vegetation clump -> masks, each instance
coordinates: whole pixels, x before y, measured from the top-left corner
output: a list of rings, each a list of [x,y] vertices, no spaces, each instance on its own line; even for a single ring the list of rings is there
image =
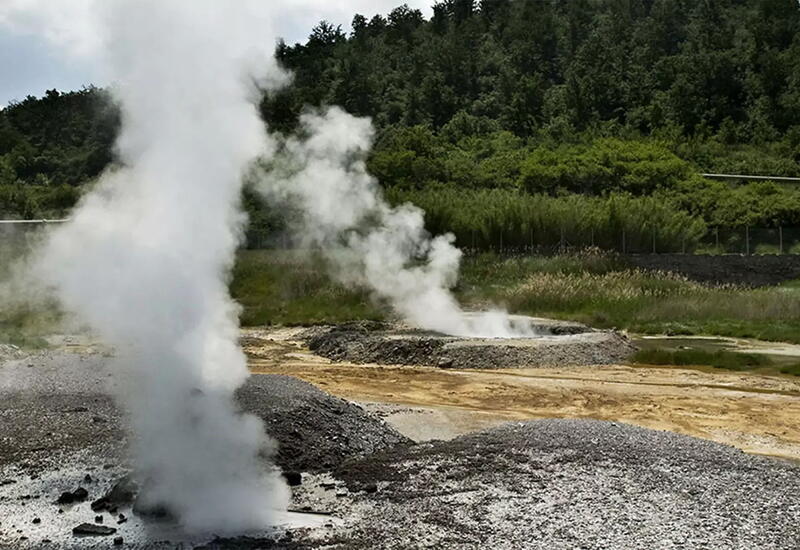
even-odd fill
[[[800,226],[800,191],[771,182],[737,185],[704,179],[697,174],[712,172],[800,176],[800,7],[795,0],[715,1],[670,0],[615,2],[568,1],[448,0],[435,3],[431,19],[405,5],[370,19],[355,14],[349,34],[325,21],[316,26],[303,44],[278,44],[276,56],[294,74],[293,85],[264,97],[259,107],[271,130],[295,131],[299,114],[309,108],[339,105],[355,115],[370,117],[378,130],[368,167],[394,199],[414,202],[428,209],[458,197],[460,210],[484,212],[473,221],[439,208],[428,217],[436,231],[454,230],[461,245],[485,249],[544,242],[553,247],[570,241],[627,251],[634,250],[689,251],[698,249],[697,234],[705,228]],[[0,111],[0,216],[29,218],[62,216],[80,198],[81,190],[111,164],[120,115],[106,91],[89,88],[68,94],[50,90],[41,98],[28,97]],[[285,210],[271,209],[247,194],[244,203],[253,222],[248,234],[249,247],[263,246],[278,227],[287,225]],[[536,208],[548,209],[546,225],[531,212]],[[580,235],[561,235],[561,229],[576,227]],[[576,225],[574,209],[587,215]],[[786,252],[800,244],[785,242]]]

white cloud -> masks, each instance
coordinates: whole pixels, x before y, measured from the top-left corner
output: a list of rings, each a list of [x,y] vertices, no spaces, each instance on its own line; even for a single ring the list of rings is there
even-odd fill
[[[78,57],[90,56],[99,49],[100,41],[93,22],[93,0],[4,0],[0,5],[0,26],[12,32],[43,38],[56,48],[66,49],[68,54]]]

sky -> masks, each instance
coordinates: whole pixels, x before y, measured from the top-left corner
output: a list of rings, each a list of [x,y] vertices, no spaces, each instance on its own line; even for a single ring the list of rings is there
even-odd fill
[[[13,100],[22,100],[28,95],[41,96],[46,90],[54,88],[63,91],[76,90],[89,85],[102,86],[106,84],[99,69],[88,54],[96,46],[87,25],[81,25],[93,2],[106,0],[0,0],[0,109]],[[426,18],[430,17],[432,0],[340,0],[334,4],[334,0],[282,0],[287,8],[276,24],[280,35],[287,43],[304,42],[313,26],[324,19],[348,31],[354,14],[361,13],[369,18],[377,13],[387,14],[393,8],[404,3],[423,11]],[[269,3],[280,0],[261,0]]]

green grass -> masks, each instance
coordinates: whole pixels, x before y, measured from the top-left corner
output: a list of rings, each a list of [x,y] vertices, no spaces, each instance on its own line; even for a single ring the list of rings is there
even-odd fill
[[[462,302],[476,307],[494,301],[515,313],[571,319],[602,328],[618,328],[646,334],[695,335],[704,334],[800,343],[800,286],[796,283],[758,289],[749,289],[732,286],[711,287],[690,281],[681,276],[627,269],[617,260],[599,255],[586,254],[579,256],[544,258],[519,258],[505,259],[489,255],[467,259],[458,292]]]
[[[773,365],[772,361],[767,357],[763,355],[739,353],[726,351],[709,351],[692,349],[682,350],[654,349],[639,350],[633,357],[633,361],[640,364],[657,365],[698,366],[707,366],[730,370],[743,371]]]
[[[782,367],[778,370],[783,374],[786,374],[796,376],[800,376],[800,364],[791,365]]]
[[[53,304],[46,309],[15,306],[7,307],[0,312],[0,344],[9,344],[26,349],[42,349],[48,346],[45,336],[53,333],[58,323],[61,314]]]
[[[800,343],[800,282],[790,282],[776,287],[748,289],[731,286],[708,287],[668,273],[651,273],[628,269],[618,257],[590,251],[578,254],[549,257],[502,258],[491,254],[465,258],[456,294],[465,307],[480,308],[492,303],[507,307],[511,312],[575,320],[601,328],[618,328],[646,334],[694,335],[704,334]],[[349,289],[331,280],[322,260],[281,251],[243,251],[239,254],[231,287],[232,295],[243,307],[241,319],[243,325],[283,324],[304,325],[364,319],[381,319],[392,314],[386,305],[376,302],[367,291]]]
[[[29,296],[22,296],[25,289],[17,287],[25,282],[14,274],[14,267],[18,262],[23,261],[26,253],[37,237],[36,234],[19,231],[0,236],[0,256],[4,261],[0,263],[0,344],[9,344],[26,349],[41,349],[47,347],[46,336],[55,332],[60,322],[62,314],[57,305],[52,301],[39,295],[33,302],[26,301]],[[16,280],[16,284],[9,283]]]
[[[649,365],[691,366],[704,366],[735,371],[748,371],[757,370],[764,373],[777,373],[800,376],[800,364],[784,365],[776,365],[774,361],[765,355],[733,352],[729,351],[711,351],[695,349],[687,349],[675,350],[656,348],[639,350],[632,358],[634,363]]]
[[[800,280],[762,289],[747,289],[729,286],[709,287],[666,273],[649,273],[627,269],[619,257],[587,252],[569,256],[504,258],[488,254],[464,259],[461,279],[455,291],[459,300],[468,308],[483,308],[490,304],[499,304],[516,313],[576,320],[601,328],[617,328],[648,334],[693,335],[715,335],[800,343]],[[323,260],[281,251],[240,251],[230,286],[233,297],[241,306],[241,321],[244,326],[269,325],[302,325],[334,323],[363,319],[380,320],[392,315],[389,308],[375,299],[365,290],[348,289],[330,278]],[[44,346],[43,338],[58,320],[58,311],[54,307],[42,311],[0,310],[0,342],[29,347]],[[796,367],[784,367],[789,374]]]
[[[319,258],[308,258],[289,251],[240,251],[230,287],[233,298],[242,306],[241,323],[246,326],[275,324],[288,325],[304,325],[334,323],[363,319],[379,320],[387,316],[388,310],[372,299],[366,291],[352,290],[334,282],[326,274],[324,262]]]

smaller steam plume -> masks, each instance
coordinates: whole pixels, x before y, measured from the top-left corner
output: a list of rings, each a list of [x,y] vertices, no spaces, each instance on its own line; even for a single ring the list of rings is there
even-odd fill
[[[301,246],[319,250],[333,267],[333,276],[343,284],[368,288],[378,297],[389,301],[394,310],[414,326],[453,335],[475,337],[517,337],[533,335],[529,326],[514,322],[505,312],[497,310],[475,315],[464,314],[450,290],[458,278],[461,253],[453,244],[453,235],[432,236],[425,230],[423,211],[409,203],[392,208],[383,198],[378,183],[366,170],[365,158],[373,142],[374,132],[370,119],[353,117],[336,106],[323,111],[305,113],[300,120],[300,137],[284,138],[278,155],[264,163],[258,188],[268,201],[290,203],[300,211],[301,220],[296,230]]]

